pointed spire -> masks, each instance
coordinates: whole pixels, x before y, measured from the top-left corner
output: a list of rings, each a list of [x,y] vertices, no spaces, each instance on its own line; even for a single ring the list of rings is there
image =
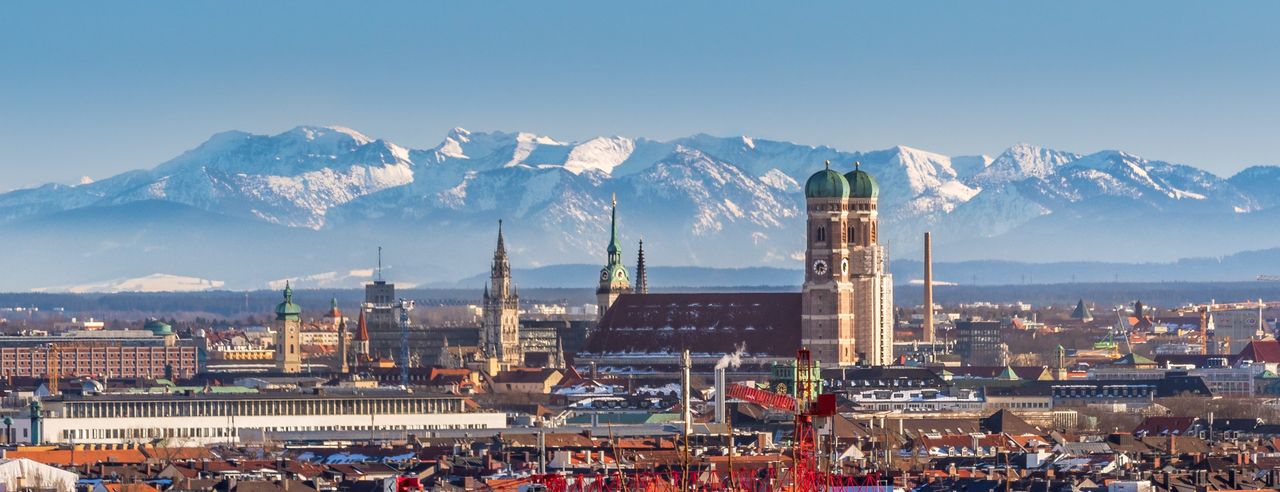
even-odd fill
[[[621,253],[621,249],[618,238],[617,215],[617,203],[616,194],[614,194],[612,198],[611,219],[611,235],[610,242],[608,246],[608,252],[612,261],[614,256]]]
[[[286,280],[286,286],[283,292],[285,303],[291,303],[292,299],[292,290],[291,285],[289,280]]]
[[[643,246],[643,240],[639,240],[638,257],[636,267],[636,278],[637,282],[635,291],[639,294],[647,294],[647,274],[646,270]]]
[[[365,310],[361,308],[359,316],[356,336],[355,340],[365,342],[369,341],[369,335],[366,320]]]
[[[497,246],[495,256],[500,255],[505,256],[505,249],[503,233],[503,221],[499,218],[498,225],[498,233]]]

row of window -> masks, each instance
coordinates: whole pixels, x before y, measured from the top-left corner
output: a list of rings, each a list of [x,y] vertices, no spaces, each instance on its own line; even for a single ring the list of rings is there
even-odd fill
[[[322,415],[415,414],[453,413],[462,411],[461,399],[453,398],[363,398],[359,399],[299,399],[279,400],[257,399],[235,400],[189,400],[135,401],[107,401],[103,402],[85,401],[68,402],[64,404],[65,416],[73,418],[124,417],[222,416],[227,417],[247,416]]]
[[[62,441],[86,440],[179,439],[210,438],[234,438],[239,436],[240,429],[233,427],[188,427],[170,428],[126,428],[118,429],[102,428],[80,429],[63,429],[60,434]],[[255,429],[273,432],[342,431],[395,430],[471,430],[489,428],[484,424],[434,424],[409,426],[405,425],[382,426],[354,425],[306,426],[275,426]]]

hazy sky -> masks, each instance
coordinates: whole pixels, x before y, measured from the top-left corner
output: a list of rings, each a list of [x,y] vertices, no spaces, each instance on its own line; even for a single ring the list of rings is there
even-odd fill
[[[275,134],[300,124],[340,124],[411,147],[432,147],[449,128],[533,131],[568,141],[613,134],[666,139],[695,133],[738,134],[863,150],[903,144],[950,154],[997,153],[1012,143],[1027,142],[1080,152],[1119,148],[1148,157],[1193,164],[1225,175],[1257,163],[1280,163],[1274,144],[1280,136],[1280,2],[1116,2],[1091,2],[633,2],[79,2],[6,2],[0,13],[0,190],[154,166],[226,129]]]

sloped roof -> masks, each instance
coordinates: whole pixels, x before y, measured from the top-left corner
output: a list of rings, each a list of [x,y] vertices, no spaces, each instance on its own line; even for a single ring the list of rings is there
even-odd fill
[[[139,448],[132,448],[86,449],[82,444],[73,451],[68,448],[53,448],[33,446],[20,446],[18,449],[6,452],[6,458],[24,458],[47,465],[56,466],[69,466],[73,463],[82,463],[107,462],[119,464],[134,464],[146,462],[147,458]]]
[[[1118,366],[1133,366],[1156,365],[1155,361],[1144,356],[1131,352],[1116,360],[1111,364]]]
[[[1177,417],[1153,416],[1148,417],[1133,430],[1133,435],[1152,435],[1150,436],[1173,434],[1181,434],[1187,431],[1196,421],[1197,417]]]
[[[1093,319],[1092,313],[1081,298],[1071,315],[1071,318],[1084,321],[1089,321]]]
[[[586,342],[583,352],[594,353],[677,353],[685,349],[695,353],[731,353],[744,344],[748,353],[791,357],[800,346],[801,299],[800,293],[678,293],[674,294],[624,294],[615,301]]]
[[[1005,433],[1015,435],[1032,434],[1039,435],[1041,430],[1027,422],[1006,409],[1001,409],[986,417],[980,420],[981,427],[988,432],[995,433]]]
[[[1257,362],[1280,363],[1280,341],[1274,340],[1251,340],[1241,351],[1237,356],[1237,360],[1251,360]]]
[[[544,383],[559,374],[559,370],[546,368],[517,368],[501,372],[492,379],[496,383]]]

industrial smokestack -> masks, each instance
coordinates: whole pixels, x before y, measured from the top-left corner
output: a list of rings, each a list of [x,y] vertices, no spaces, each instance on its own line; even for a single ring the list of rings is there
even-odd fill
[[[715,419],[716,423],[722,424],[726,423],[726,402],[727,398],[726,387],[726,378],[727,368],[721,367],[716,367],[715,372],[715,395],[716,399],[715,414]]]
[[[692,414],[690,406],[691,366],[691,358],[689,350],[684,350],[682,356],[681,364],[682,376],[681,387],[682,409],[683,431],[686,438],[691,430],[691,422]]]
[[[934,332],[932,278],[931,247],[931,233],[927,231],[924,235],[924,291],[923,295],[924,313],[924,317],[922,327],[922,337],[923,341],[932,344],[935,338]]]

